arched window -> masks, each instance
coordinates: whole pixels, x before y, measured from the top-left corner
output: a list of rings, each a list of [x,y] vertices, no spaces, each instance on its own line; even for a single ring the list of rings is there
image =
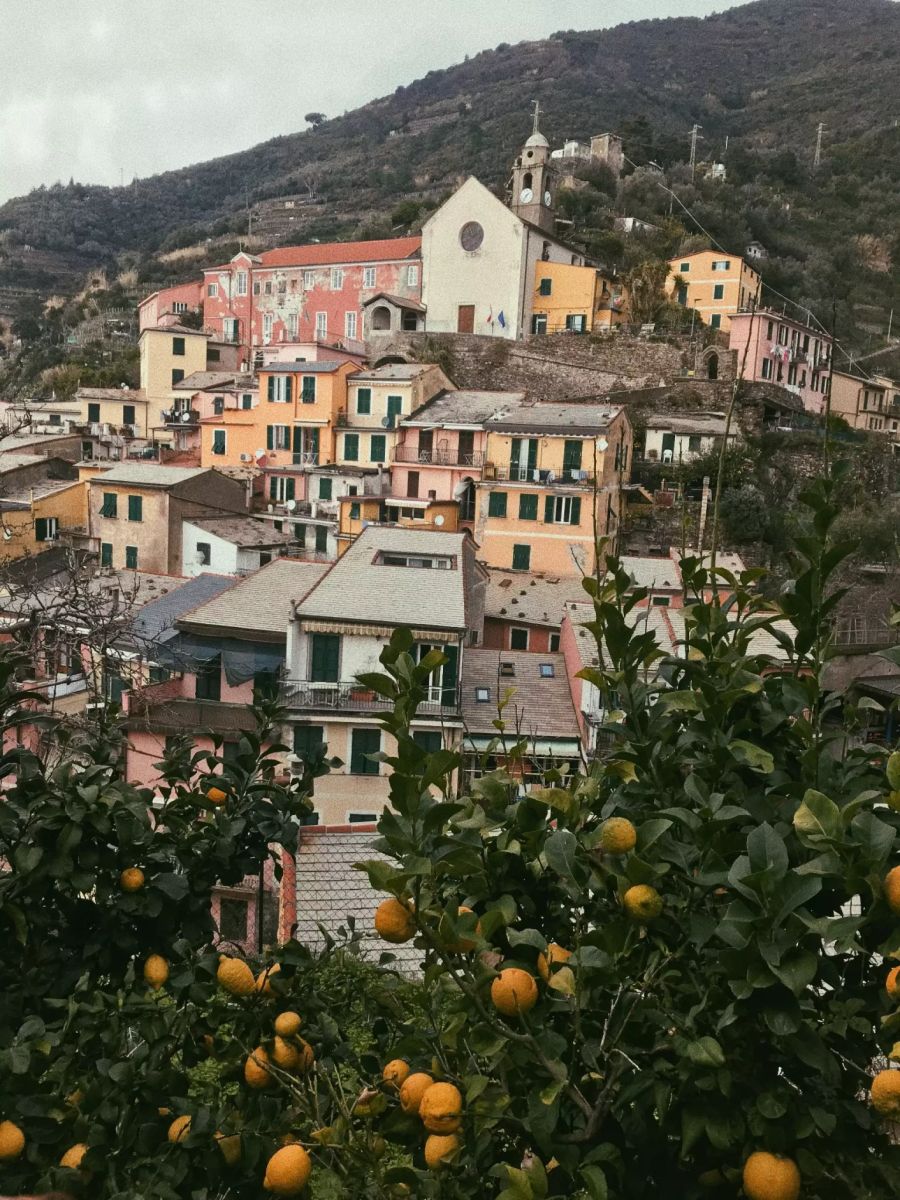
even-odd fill
[[[372,329],[382,331],[391,329],[391,313],[389,308],[384,305],[379,305],[372,310]]]
[[[531,189],[533,186],[532,172],[526,172],[523,176],[523,188],[527,188]]]

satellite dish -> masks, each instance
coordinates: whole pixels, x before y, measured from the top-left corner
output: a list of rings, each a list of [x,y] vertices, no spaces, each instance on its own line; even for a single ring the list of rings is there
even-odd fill
[[[184,423],[189,422],[191,418],[190,411],[186,410],[181,413],[180,418],[181,422]]]
[[[263,449],[257,449],[254,453],[254,456],[258,461],[266,456],[266,451]]]
[[[394,420],[392,416],[385,416],[381,421],[381,425],[385,428],[390,428],[393,426]]]
[[[295,499],[289,499],[285,502],[285,506],[288,511],[292,512],[296,509],[297,503]]]
[[[597,447],[601,452],[605,452],[608,448],[609,444],[608,439],[604,437],[600,437],[597,441]]]
[[[445,521],[445,517],[439,513],[434,519],[434,525],[439,527],[443,525]]]
[[[267,507],[267,511],[272,514],[275,510],[273,504],[268,504]]]

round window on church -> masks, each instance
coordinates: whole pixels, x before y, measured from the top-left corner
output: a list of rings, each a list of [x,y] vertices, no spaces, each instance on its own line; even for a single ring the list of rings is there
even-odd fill
[[[460,232],[460,243],[463,249],[469,252],[477,251],[482,245],[484,238],[484,230],[480,223],[475,221],[471,221],[464,224]]]

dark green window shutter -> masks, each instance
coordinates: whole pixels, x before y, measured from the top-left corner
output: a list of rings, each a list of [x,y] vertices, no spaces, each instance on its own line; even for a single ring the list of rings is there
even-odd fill
[[[293,398],[293,380],[291,376],[287,376],[285,382],[285,399],[289,404]]]
[[[396,417],[401,413],[403,400],[402,396],[394,395],[387,396],[387,417]]]
[[[350,461],[357,461],[359,456],[359,439],[358,434],[349,434],[344,434],[344,459]]]
[[[329,477],[320,477],[319,484],[319,499],[328,500],[332,500],[332,486],[333,480]]]
[[[285,495],[285,500],[295,500],[295,485],[296,481],[292,476],[286,480]]]
[[[266,443],[267,449],[272,450],[274,447],[274,426],[270,425],[267,425],[266,430]]]
[[[505,518],[507,514],[507,492],[492,491],[489,495],[488,508],[488,516],[493,517]]]
[[[302,444],[303,438],[303,428],[299,426],[294,426],[292,436],[292,450],[294,454],[301,453],[303,448]]]
[[[570,525],[579,525],[581,518],[581,499],[578,497],[574,497],[572,501]]]
[[[567,440],[564,443],[563,460],[563,471],[576,471],[581,469],[583,445],[581,441]]]
[[[138,522],[142,521],[142,497],[138,495],[129,495],[128,500],[128,520]]]
[[[269,490],[269,498],[273,501],[277,499],[277,477],[273,475],[270,477]]]
[[[544,519],[544,523],[553,523],[554,517],[555,497],[552,495],[547,495],[545,499]]]
[[[519,570],[527,571],[530,567],[530,545],[522,544],[514,544],[512,554],[512,569]]]
[[[522,493],[519,498],[519,519],[524,520],[537,520],[538,512],[538,497],[534,494]]]
[[[429,754],[434,754],[442,749],[442,736],[439,731],[423,730],[419,730],[412,733],[412,739],[422,750]]]
[[[371,413],[371,388],[359,388],[357,391],[357,414],[367,415]]]
[[[100,560],[101,566],[108,567],[112,566],[112,554],[113,548],[111,543],[101,543],[101,549]]]
[[[324,744],[324,727],[316,725],[299,725],[294,727],[293,748],[296,755],[305,758],[312,757]]]
[[[137,570],[138,566],[138,548],[134,546],[126,546],[125,551],[125,563],[126,569]]]
[[[315,549],[319,552],[327,552],[328,546],[328,529],[324,526],[317,526],[315,536]]]
[[[226,435],[225,430],[214,430],[213,435],[213,440],[212,453],[218,455],[224,455],[226,451]]]
[[[539,293],[543,296],[548,296],[552,294],[552,278],[545,277],[540,280]]]
[[[350,768],[351,774],[374,775],[379,774],[379,763],[367,757],[371,754],[378,753],[380,749],[381,738],[380,729],[353,729],[351,737],[351,761]]]
[[[386,454],[386,439],[384,434],[373,434],[370,438],[370,461],[374,463],[384,463]]]
[[[310,679],[315,682],[338,682],[339,676],[340,636],[332,634],[311,634],[311,664]]]
[[[114,518],[117,516],[117,493],[103,493],[103,503],[100,512],[103,517]]]
[[[441,646],[444,655],[447,660],[443,666],[441,702],[443,706],[455,707],[457,703],[458,663],[458,645],[453,643]]]
[[[310,452],[315,455],[316,461],[318,460],[318,457],[320,445],[320,431],[317,427],[310,431],[310,437],[308,440],[308,444]]]
[[[314,403],[316,399],[316,380],[315,376],[305,376],[302,381],[302,403]]]
[[[269,402],[274,402],[275,398],[275,376],[269,375],[267,382],[267,398]]]
[[[360,505],[358,502],[350,503],[349,512],[349,518],[352,520],[358,520],[360,516]]]
[[[36,541],[41,542],[47,540],[47,518],[36,518],[35,523],[35,537]]]

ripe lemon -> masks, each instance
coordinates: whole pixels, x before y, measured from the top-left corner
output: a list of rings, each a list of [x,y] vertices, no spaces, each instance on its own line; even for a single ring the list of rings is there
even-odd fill
[[[227,798],[227,793],[219,787],[213,785],[206,793],[206,798],[208,802],[214,805],[219,805],[225,802]]]
[[[433,1170],[439,1169],[443,1164],[445,1159],[449,1157],[459,1149],[460,1141],[456,1134],[444,1135],[431,1134],[426,1140],[424,1151],[424,1155],[427,1166]]]
[[[240,1134],[227,1135],[218,1130],[214,1137],[227,1165],[234,1166],[240,1161],[242,1151]]]
[[[475,949],[476,943],[470,937],[463,936],[448,944],[448,949],[455,953],[468,953]],[[465,905],[458,908],[458,919],[464,916],[473,914],[473,910]]]
[[[900,915],[900,866],[896,866],[887,875],[884,882],[885,897],[892,912],[897,915]]]
[[[743,1170],[743,1187],[748,1200],[798,1200],[801,1187],[801,1176],[796,1164],[792,1159],[757,1150],[746,1160]]]
[[[871,1085],[871,1097],[872,1105],[879,1114],[894,1120],[900,1119],[900,1070],[885,1069],[879,1072],[874,1078]]]
[[[548,982],[553,968],[566,962],[572,956],[572,951],[568,950],[553,941],[548,944],[546,953],[539,953],[537,960],[537,966],[539,974],[544,981]]]
[[[293,1011],[288,1011],[278,1015],[275,1019],[274,1026],[275,1033],[283,1038],[292,1037],[297,1035],[302,1025],[302,1019],[299,1014]]]
[[[0,1162],[10,1162],[19,1157],[25,1146],[25,1138],[21,1129],[15,1124],[7,1119],[0,1123]]]
[[[224,990],[235,996],[247,996],[254,992],[256,985],[252,970],[247,963],[240,959],[222,955],[217,972],[217,981]]]
[[[538,1000],[538,988],[535,980],[528,972],[519,968],[504,968],[493,981],[491,987],[491,1000],[497,1010],[504,1015],[510,1017],[530,1011]]]
[[[178,1117],[170,1124],[167,1135],[168,1142],[177,1143],[183,1141],[187,1137],[190,1132],[191,1124],[191,1116],[183,1115]]]
[[[633,849],[637,840],[637,830],[630,820],[622,817],[614,817],[605,821],[601,828],[599,845],[605,853],[619,855],[627,853]]]
[[[245,1063],[244,1072],[245,1081],[249,1087],[256,1089],[266,1089],[273,1083],[273,1078],[268,1068],[269,1056],[263,1047],[258,1047],[249,1054]]]
[[[900,1000],[900,966],[896,966],[890,971],[886,979],[885,986],[889,998],[893,1000]]]
[[[133,893],[142,889],[145,883],[145,876],[142,870],[133,866],[122,871],[120,875],[120,886],[123,891],[127,893]]]
[[[280,1036],[276,1035],[271,1056],[273,1062],[282,1069],[289,1071],[298,1069],[301,1062],[301,1055],[298,1049]]]
[[[420,1102],[419,1115],[427,1131],[436,1134],[451,1134],[456,1132],[461,1125],[463,1104],[461,1092],[451,1083],[435,1083],[425,1091]]]
[[[85,1143],[77,1143],[68,1149],[61,1158],[59,1163],[60,1167],[72,1169],[79,1169],[88,1148]]]
[[[889,786],[893,790],[900,789],[900,749],[891,753],[886,764],[886,775]]]
[[[385,1065],[382,1074],[383,1081],[391,1088],[398,1090],[410,1075],[410,1067],[403,1059],[394,1059]]]
[[[271,984],[271,978],[281,971],[280,964],[276,963],[262,970],[257,977],[255,983],[256,992],[263,994],[271,995],[273,991]]]
[[[625,893],[623,901],[626,912],[632,919],[643,922],[652,920],[661,914],[663,907],[663,901],[656,889],[648,885],[636,885],[629,888]]]
[[[291,1144],[281,1148],[273,1154],[267,1163],[263,1187],[277,1195],[292,1196],[299,1194],[308,1181],[312,1166],[310,1157],[301,1145]]]
[[[382,939],[390,943],[399,944],[407,942],[414,936],[416,929],[412,915],[407,907],[394,897],[390,897],[379,904],[375,914],[374,925],[376,931]]]
[[[169,965],[166,959],[158,954],[151,954],[144,963],[143,974],[144,980],[155,990],[161,989],[167,981],[169,976]]]
[[[401,1085],[399,1093],[400,1106],[405,1114],[410,1115],[418,1114],[422,1098],[427,1089],[435,1083],[431,1075],[423,1072],[418,1072],[409,1075]]]

